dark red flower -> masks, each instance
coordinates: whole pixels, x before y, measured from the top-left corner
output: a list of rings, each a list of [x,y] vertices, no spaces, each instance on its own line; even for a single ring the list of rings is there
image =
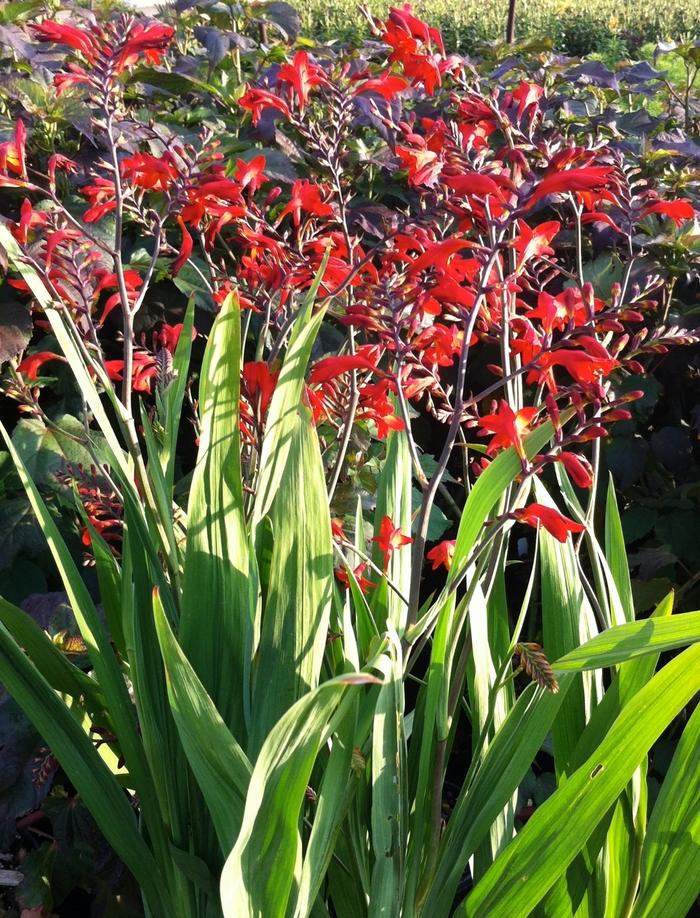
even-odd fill
[[[587,459],[575,453],[563,452],[556,458],[564,467],[576,485],[582,488],[591,488],[593,481],[593,471]]]

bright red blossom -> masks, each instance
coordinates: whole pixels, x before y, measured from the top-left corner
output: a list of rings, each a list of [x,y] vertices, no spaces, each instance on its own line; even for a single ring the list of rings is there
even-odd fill
[[[528,407],[515,412],[505,400],[501,400],[496,414],[485,415],[480,420],[482,434],[491,433],[495,434],[489,444],[486,452],[491,455],[503,448],[514,447],[521,459],[525,460],[526,456],[522,435],[527,431],[538,411],[535,407]]]
[[[308,101],[310,92],[313,87],[326,84],[328,82],[322,68],[310,61],[306,51],[298,51],[291,63],[285,64],[278,70],[277,79],[279,83],[286,83],[291,86],[300,114],[303,114]]]
[[[39,351],[26,356],[24,358],[17,367],[17,372],[23,375],[28,379],[32,381],[37,380],[42,366],[49,361],[60,361],[65,362],[65,358],[52,352],[44,351]]]
[[[384,557],[384,567],[386,568],[393,552],[404,546],[412,543],[413,539],[401,533],[400,528],[396,527],[390,517],[385,515],[381,521],[379,529],[379,534],[372,539],[378,546]]]
[[[565,516],[554,508],[537,503],[533,503],[525,508],[514,511],[513,515],[516,520],[536,528],[541,525],[556,539],[562,543],[566,542],[570,533],[576,533],[585,531],[585,526]]]
[[[455,552],[456,540],[446,540],[441,542],[427,553],[426,558],[432,562],[432,570],[437,570],[440,566],[444,566],[446,570],[449,570],[452,564]]]

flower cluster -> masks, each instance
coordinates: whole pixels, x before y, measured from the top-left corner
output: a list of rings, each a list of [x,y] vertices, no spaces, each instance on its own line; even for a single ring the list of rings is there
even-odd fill
[[[18,119],[12,138],[0,144],[0,185],[26,194],[10,227],[110,379],[122,382],[125,401],[167,385],[181,323],[138,332],[134,323],[156,282],[174,284],[193,272],[214,305],[236,290],[250,335],[241,377],[241,431],[251,480],[288,333],[307,292],[317,282],[316,304],[326,311],[330,343],[311,365],[304,396],[320,432],[332,495],[345,467],[354,433],[381,442],[393,431],[407,431],[419,480],[424,484],[411,428],[412,413],[420,411],[445,427],[443,474],[459,438],[466,447],[472,434],[491,438],[467,474],[478,475],[501,450],[514,447],[527,477],[557,463],[579,488],[590,488],[595,474],[584,450],[606,436],[611,423],[628,418],[633,392],[619,392],[618,380],[641,371],[643,356],[688,336],[656,330],[660,277],[631,282],[631,270],[606,293],[593,288],[584,271],[585,233],[602,227],[633,261],[640,227],[654,221],[679,229],[696,214],[689,198],[666,199],[648,182],[634,178],[620,146],[604,139],[572,137],[555,126],[545,85],[522,79],[485,89],[467,59],[446,55],[441,36],[405,6],[373,24],[381,41],[368,59],[317,57],[303,49],[263,72],[237,100],[251,139],[276,137],[281,149],[295,151],[292,177],[257,149],[233,158],[208,128],[196,145],[157,124],[140,122],[126,103],[121,78],[139,63],[158,67],[169,48],[172,28],[123,16],[103,26],[46,20],[32,29],[36,41],[67,47],[70,55],[53,78],[59,93],[85,92],[102,153],[87,161],[53,153],[44,172],[27,162],[27,126]],[[504,519],[544,527],[562,541],[583,526],[540,504],[512,510]],[[42,345],[14,363],[15,380],[36,381],[44,363],[61,358]],[[129,232],[150,240],[146,260],[125,264],[124,241]],[[546,421],[553,425],[549,449],[529,455],[527,437]],[[85,203],[80,220],[64,205],[57,186],[69,181]],[[379,544],[386,559],[407,538],[388,521]],[[426,555],[434,566],[450,564],[454,546],[448,539]],[[113,239],[99,228],[115,218],[118,230]],[[421,513],[423,523],[435,494],[428,488]],[[426,533],[418,532],[416,551],[423,551]]]

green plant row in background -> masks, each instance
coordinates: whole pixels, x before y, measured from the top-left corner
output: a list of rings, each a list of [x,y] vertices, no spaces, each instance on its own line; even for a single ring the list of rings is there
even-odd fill
[[[577,55],[607,50],[611,44],[631,51],[646,42],[697,34],[700,27],[700,0],[653,0],[647,4],[635,0],[518,0],[516,29],[517,39],[549,37],[556,48]],[[416,14],[441,30],[446,46],[449,50],[467,52],[479,42],[499,40],[504,36],[509,0],[417,0],[412,5]],[[301,17],[304,33],[321,41],[341,41],[356,40],[366,35],[367,25],[356,0],[306,0],[295,4]],[[384,16],[390,6],[401,5],[387,0],[370,0],[366,5],[376,15]]]

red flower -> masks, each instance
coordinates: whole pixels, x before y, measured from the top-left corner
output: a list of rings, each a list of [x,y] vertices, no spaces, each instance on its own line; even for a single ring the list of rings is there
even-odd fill
[[[444,45],[440,31],[436,27],[431,27],[425,22],[412,15],[412,6],[406,2],[401,8],[391,8],[385,27],[387,31],[387,42],[389,34],[398,42],[395,36],[400,33],[411,38],[423,45],[430,47],[434,44],[441,54],[445,53]]]
[[[393,551],[412,543],[413,539],[401,533],[400,529],[394,526],[393,522],[389,516],[385,515],[381,521],[379,529],[379,535],[374,537],[372,541],[378,544],[379,548],[384,556],[384,567],[386,568]]]
[[[253,126],[257,126],[261,118],[263,113],[266,109],[273,108],[279,111],[287,118],[291,118],[291,112],[286,102],[278,96],[266,90],[255,88],[249,88],[239,100],[239,106],[245,110],[250,111],[252,116]]]
[[[124,158],[120,165],[122,175],[129,180],[136,186],[145,190],[168,191],[179,176],[179,171],[171,154],[167,152],[160,157],[145,153],[138,152],[131,156]]]
[[[426,558],[432,562],[432,570],[436,570],[442,565],[448,571],[452,564],[455,552],[456,540],[446,540],[441,542],[427,553]]]
[[[390,391],[395,391],[395,385],[388,379],[382,379],[375,382],[361,385],[359,395],[360,399],[357,416],[358,420],[375,422],[376,428],[376,436],[380,439],[385,439],[391,430],[404,430],[404,421],[395,414],[395,408],[389,396]]]
[[[367,562],[359,563],[354,569],[353,574],[358,586],[363,594],[367,592],[371,587],[375,587],[376,583],[369,580],[363,576],[364,572],[367,567]],[[338,581],[343,584],[347,590],[350,585],[350,579],[346,568],[335,568],[335,575]]]
[[[20,187],[25,184],[27,178],[25,153],[26,135],[26,129],[22,120],[18,119],[15,126],[14,139],[0,143],[0,172],[7,173],[11,171],[25,181],[18,181],[8,177],[0,176],[0,186],[7,185]]]
[[[99,39],[97,30],[85,30],[52,20],[45,20],[41,24],[32,26],[33,33],[39,41],[63,44],[82,53],[89,63],[94,65],[102,49],[102,43]]]
[[[550,256],[554,254],[554,249],[549,245],[560,229],[560,223],[556,221],[545,222],[539,225],[533,230],[522,220],[518,220],[519,234],[514,241],[513,245],[518,255],[516,267],[516,274],[520,273],[528,262],[534,258],[542,256]]]
[[[589,318],[589,312],[579,289],[571,287],[567,288],[555,297],[543,291],[539,293],[537,306],[529,311],[527,315],[529,320],[536,318],[540,320],[544,332],[551,336],[552,330],[563,330],[572,320],[575,327],[585,324]],[[602,300],[594,301],[594,306],[596,310],[602,306]]]
[[[659,201],[644,207],[640,215],[642,218],[652,214],[660,214],[669,218],[679,225],[684,221],[694,219],[695,215],[695,210],[692,203],[689,199],[678,199],[673,201]]]
[[[264,417],[269,406],[277,381],[279,373],[272,372],[265,361],[244,363],[242,378],[244,393],[250,404],[255,406],[259,398],[260,417]]]
[[[302,210],[305,214],[318,217],[334,216],[334,210],[331,204],[322,200],[320,194],[320,187],[309,180],[298,180],[293,183],[290,201],[278,216],[278,223],[288,214],[292,214],[295,227],[300,226]]]
[[[179,323],[175,325],[163,324],[157,335],[157,342],[158,346],[167,350],[174,355],[180,337],[184,327],[183,323]],[[190,340],[194,341],[197,335],[197,331],[193,327]]]
[[[28,242],[30,228],[45,226],[48,220],[48,213],[34,210],[29,199],[25,198],[20,208],[20,219],[18,224],[13,221],[7,222],[10,230],[17,241],[24,245]],[[50,247],[51,238],[50,236],[47,244],[46,263],[48,268],[50,265]],[[13,285],[13,280],[8,282]]]
[[[423,84],[428,95],[433,95],[436,86],[441,83],[441,66],[450,67],[451,63],[443,59],[444,47],[440,32],[413,15],[410,5],[406,4],[402,9],[391,8],[387,22],[381,23],[384,41],[391,46],[393,50],[389,57],[389,62],[400,62],[406,75],[411,79],[414,85]]]
[[[614,184],[614,170],[607,166],[589,166],[581,168],[573,168],[545,176],[537,186],[525,205],[525,209],[529,209],[544,197],[553,194],[562,194],[572,192],[601,192]]]
[[[348,541],[343,529],[343,523],[342,519],[332,517],[331,522],[332,538],[338,541],[344,542]]]
[[[422,186],[433,187],[439,178],[443,165],[442,160],[437,153],[427,148],[427,144],[423,138],[416,138],[422,142],[415,148],[397,146],[396,151],[401,161],[401,167],[407,170],[409,184],[414,187]]]
[[[534,502],[524,509],[516,510],[513,515],[516,520],[536,528],[541,524],[554,538],[563,543],[567,541],[569,533],[584,532],[585,526],[570,519],[554,508],[548,507]]]
[[[133,367],[132,390],[146,393],[150,393],[152,380],[157,375],[158,369],[156,358],[144,351],[135,351],[133,355]],[[106,360],[104,365],[108,376],[112,381],[119,381],[123,380],[124,360]]]
[[[83,186],[81,190],[84,195],[90,200],[91,206],[83,215],[86,222],[95,222],[116,208],[115,189],[114,182],[110,180],[100,177],[96,177],[93,184]]]
[[[316,363],[311,370],[309,377],[309,385],[317,385],[329,381],[344,373],[360,369],[372,371],[376,370],[376,366],[363,354],[335,356],[323,358]]]
[[[247,162],[239,159],[236,163],[236,170],[233,176],[243,190],[248,188],[251,193],[255,192],[268,180],[267,176],[263,173],[266,163],[266,159],[264,155],[260,155]]]
[[[80,53],[93,68],[101,56],[111,59],[111,73],[117,76],[137,63],[142,55],[148,64],[156,64],[160,62],[163,52],[171,41],[174,31],[172,27],[157,23],[145,25],[141,22],[132,22],[125,34],[117,34],[114,26],[108,33],[96,26],[84,29],[51,20],[45,20],[42,24],[33,26],[34,35],[41,41],[64,44]],[[73,82],[93,82],[93,78],[81,68],[75,68],[78,72],[78,78],[72,78]],[[55,80],[62,83],[66,80],[58,75]]]
[[[17,372],[27,377],[27,379],[34,381],[38,378],[40,368],[46,363],[55,360],[65,362],[65,358],[59,355],[46,351],[42,351],[33,353],[25,357],[17,367]]]
[[[278,82],[291,84],[299,109],[302,115],[308,101],[310,91],[313,87],[326,84],[328,81],[321,67],[309,61],[307,52],[298,50],[292,62],[284,65],[279,69],[277,77]]]
[[[583,385],[589,385],[600,381],[600,377],[607,375],[620,365],[618,361],[612,358],[609,354],[605,357],[591,355],[583,351],[563,349],[558,349],[542,355],[538,361],[538,369],[546,371],[556,366],[562,366],[576,382]]]
[[[536,84],[529,83],[522,81],[516,90],[510,94],[512,100],[518,102],[517,119],[519,122],[529,110],[533,115],[536,112],[537,104],[544,93],[544,88]]]
[[[480,433],[491,433],[495,434],[488,446],[487,452],[490,456],[502,448],[514,447],[521,459],[525,460],[526,455],[522,437],[539,411],[533,407],[524,408],[515,412],[505,400],[501,400],[496,414],[487,415],[480,418],[481,428]]]
[[[56,187],[56,173],[59,169],[67,173],[77,173],[78,169],[78,165],[72,160],[58,153],[50,156],[48,162],[48,166],[49,186],[51,191],[55,193]]]
[[[128,33],[126,42],[117,56],[115,66],[117,74],[133,66],[142,54],[149,65],[158,65],[162,58],[162,53],[168,46],[174,34],[174,29],[161,23],[154,23],[147,25],[138,22],[133,25]]]
[[[511,181],[504,177],[472,172],[463,174],[450,176],[444,178],[445,183],[457,194],[461,196],[474,196],[484,197],[491,195],[495,197],[500,201],[504,201],[504,195],[501,186],[512,188]]]
[[[561,462],[564,467],[577,486],[584,488],[591,488],[593,481],[593,473],[589,461],[583,457],[573,453],[564,452],[557,457],[557,461]]]
[[[403,91],[408,86],[408,82],[402,77],[390,73],[386,73],[377,78],[371,79],[367,79],[354,89],[352,94],[355,96],[365,93],[374,93],[380,95],[386,99],[391,99],[397,94]]]
[[[193,250],[193,239],[186,227],[184,222],[182,216],[178,216],[176,220],[180,228],[182,235],[182,240],[178,256],[171,268],[171,273],[173,277],[177,275],[187,262]]]

